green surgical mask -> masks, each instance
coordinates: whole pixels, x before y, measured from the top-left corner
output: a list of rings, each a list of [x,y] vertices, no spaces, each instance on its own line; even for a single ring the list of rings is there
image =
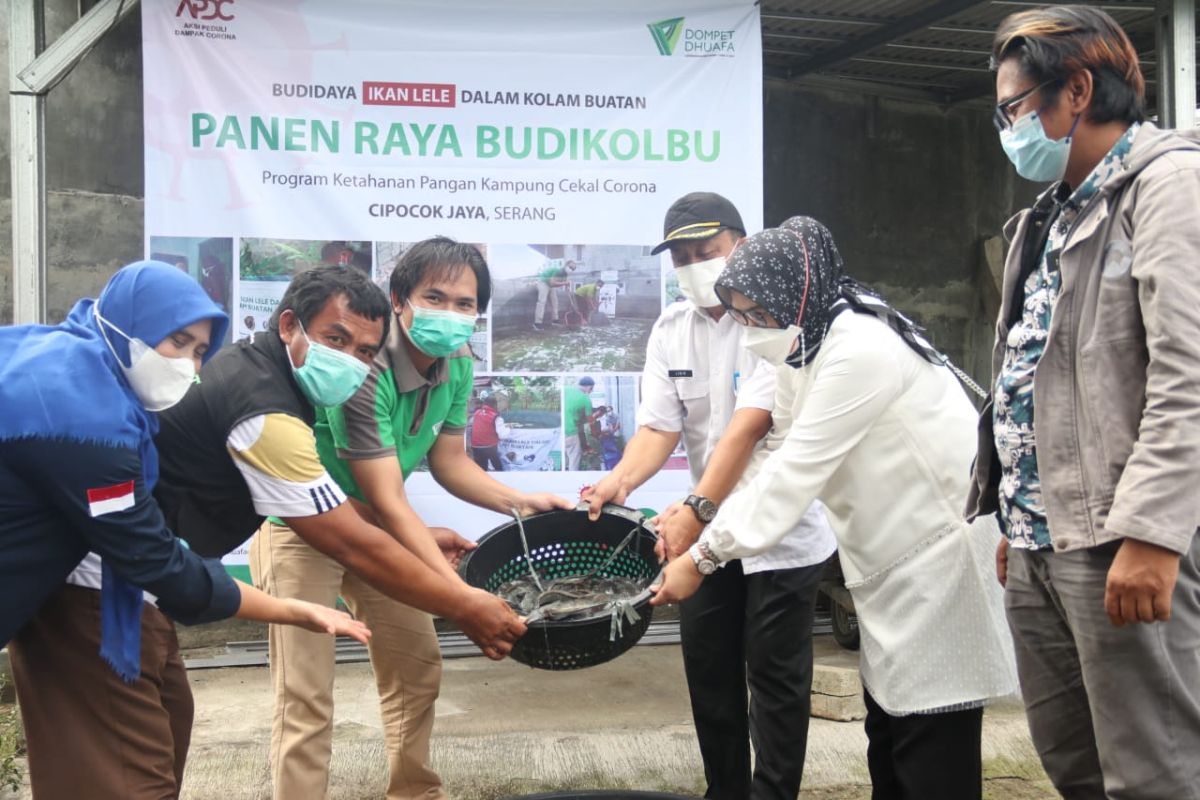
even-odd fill
[[[409,305],[413,312],[413,322],[407,329],[408,336],[415,346],[427,355],[437,358],[449,356],[466,344],[475,329],[475,316],[447,310],[430,309],[415,305],[410,302]]]
[[[334,407],[343,404],[361,387],[370,370],[369,366],[353,356],[333,349],[308,337],[301,324],[300,329],[309,345],[304,364],[298,368],[292,363],[293,373],[304,395],[315,407]],[[289,363],[291,358],[289,350]]]

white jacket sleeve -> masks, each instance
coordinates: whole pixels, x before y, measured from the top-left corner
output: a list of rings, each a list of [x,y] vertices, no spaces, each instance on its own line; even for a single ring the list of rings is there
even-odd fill
[[[848,454],[853,450],[902,391],[903,376],[891,350],[870,337],[847,337],[826,343],[828,347],[808,369],[813,370],[810,387],[780,446],[762,461],[757,474],[725,502],[703,536],[712,551],[722,561],[760,554],[779,543],[799,522]],[[780,405],[793,401],[790,385],[795,376],[783,373],[793,367],[780,367]],[[787,406],[780,408],[779,419],[788,419]]]

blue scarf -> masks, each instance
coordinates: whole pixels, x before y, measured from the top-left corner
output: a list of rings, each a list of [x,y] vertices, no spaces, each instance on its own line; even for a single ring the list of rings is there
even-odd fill
[[[110,280],[97,300],[80,300],[62,324],[54,326],[34,325],[0,328],[0,385],[5,386],[5,414],[0,417],[0,439],[46,439],[136,449],[141,459],[145,493],[151,492],[158,478],[158,456],[152,440],[158,429],[157,416],[144,408],[125,379],[120,366],[130,364],[128,340],[109,330],[107,344],[92,310],[98,305],[102,317],[121,331],[154,347],[174,332],[202,320],[212,320],[211,345],[205,360],[215,353],[225,334],[229,319],[192,278],[177,269],[160,262],[142,261],[123,267]],[[131,682],[140,674],[141,590],[118,576],[104,560],[102,568],[100,655],[124,681]]]

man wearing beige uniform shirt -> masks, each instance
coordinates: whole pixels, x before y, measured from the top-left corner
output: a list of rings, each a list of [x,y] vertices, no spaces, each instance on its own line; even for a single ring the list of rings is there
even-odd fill
[[[799,513],[797,523],[778,547],[758,557],[730,563],[707,581],[702,593],[680,608],[685,670],[708,787],[705,797],[721,800],[793,800],[799,792],[807,737],[812,671],[811,631],[816,589],[823,565],[835,548],[820,506]],[[648,343],[637,431],[614,470],[584,496],[595,512],[608,499],[623,501],[626,495],[660,469],[682,438],[688,457],[694,494],[663,513],[661,530],[668,556],[688,560],[686,551],[737,480],[754,449],[770,427],[775,395],[775,370],[743,347],[742,328],[727,315],[713,293],[713,281],[745,232],[741,217],[728,199],[712,193],[692,193],[681,198],[667,211],[663,241],[654,252],[668,249],[687,302],[671,304],[656,322]],[[753,773],[750,758],[751,743],[755,753]]]

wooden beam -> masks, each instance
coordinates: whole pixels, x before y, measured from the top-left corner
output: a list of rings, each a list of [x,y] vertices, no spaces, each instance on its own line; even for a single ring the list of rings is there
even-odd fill
[[[986,67],[976,67],[954,63],[919,61],[911,61],[887,58],[881,58],[870,56],[856,56],[846,59],[854,62],[896,67],[979,73],[991,73]]]
[[[808,88],[858,94],[919,102],[942,106],[946,104],[947,92],[920,88],[911,85],[880,81],[813,75],[796,80],[787,78],[785,72],[777,68],[765,68],[763,77],[785,84],[790,88],[798,90]]]
[[[800,22],[806,22],[825,23],[872,27],[883,25],[891,21],[883,18],[856,16],[846,16],[826,14],[802,12],[774,11],[762,10],[759,18],[766,19],[776,19]]]
[[[798,65],[793,72],[792,78],[804,76],[855,57],[980,4],[981,0],[939,0],[921,11],[877,28],[871,32],[819,54]]]
[[[1082,4],[1092,6],[1107,11],[1139,11],[1154,10],[1155,6],[1151,3],[1128,2],[1118,3],[1100,3],[1083,0]],[[1008,6],[1023,8],[1037,8],[1044,7],[1048,3],[1037,0],[990,0],[991,5]]]
[[[763,10],[760,14],[761,19],[775,19],[787,21],[829,24],[842,24],[855,27],[880,27],[898,21],[894,18],[858,16],[847,16],[804,12],[774,11]],[[987,36],[992,36],[995,30],[973,26],[939,24],[927,26],[927,30],[942,32]]]

